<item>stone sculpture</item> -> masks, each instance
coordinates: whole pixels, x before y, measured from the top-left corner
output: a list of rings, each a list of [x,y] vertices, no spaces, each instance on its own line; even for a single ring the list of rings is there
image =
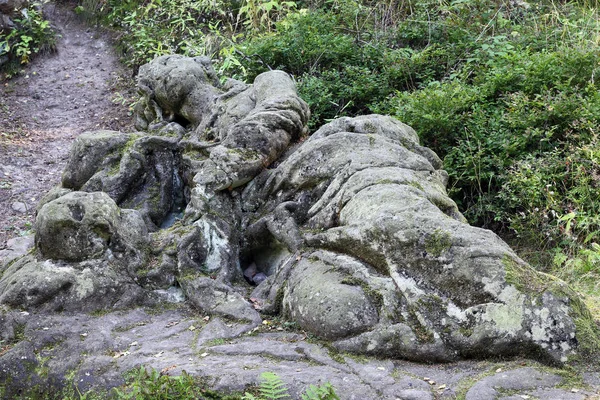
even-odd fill
[[[262,320],[256,308],[265,314],[282,314],[301,328],[329,341],[339,350],[425,361],[449,361],[464,358],[522,355],[553,364],[597,355],[598,328],[580,298],[561,281],[532,269],[492,232],[469,226],[446,193],[447,176],[437,155],[419,144],[415,131],[390,117],[374,115],[334,120],[307,138],[308,108],[296,93],[293,81],[284,72],[272,71],[259,75],[251,86],[231,79],[221,84],[208,59],[165,55],[140,68],[139,85],[142,98],[136,110],[136,125],[140,132],[128,134],[105,131],[87,133],[76,140],[60,186],[49,193],[40,205],[36,226],[36,252],[6,265],[0,283],[0,304],[51,311],[112,309],[164,301],[167,288],[180,287],[188,301],[200,310],[246,321],[250,330]]]

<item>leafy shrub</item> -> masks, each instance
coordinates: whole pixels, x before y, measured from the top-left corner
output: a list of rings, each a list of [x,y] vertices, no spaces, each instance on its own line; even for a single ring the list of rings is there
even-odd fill
[[[410,68],[390,67],[393,61],[407,56],[407,53],[387,48],[384,43],[377,43],[362,37],[363,30],[352,31],[347,25],[347,17],[353,6],[358,13],[361,9],[355,2],[344,2],[344,13],[331,13],[327,9],[303,10],[290,14],[276,24],[276,31],[251,38],[240,46],[240,50],[248,56],[243,62],[249,79],[268,69],[282,69],[297,77],[300,95],[308,102],[312,112],[311,127],[316,127],[333,118],[344,115],[354,115],[372,112],[377,109],[381,108],[380,104],[394,92],[393,84],[397,82],[406,83],[411,80],[404,75]]]
[[[425,144],[437,151],[445,160],[445,167],[452,178],[452,194],[472,223],[498,228],[511,226],[509,215],[517,211],[510,202],[499,201],[496,197],[509,176],[506,172],[515,162],[528,157],[538,158],[555,149],[565,149],[571,145],[583,145],[591,141],[600,118],[600,104],[593,76],[598,73],[598,65],[593,61],[600,55],[596,49],[577,49],[565,47],[533,54],[526,50],[520,51],[515,46],[515,51],[498,56],[492,64],[485,64],[479,69],[469,70],[470,76],[460,75],[446,81],[434,83],[419,91],[398,94],[397,117],[417,129]]]
[[[226,22],[230,22],[233,17],[229,0],[204,1],[188,0],[128,0],[122,1],[108,0],[97,13],[111,26],[120,32],[120,44],[125,55],[124,60],[126,64],[135,68],[161,55],[176,53],[192,56],[207,55],[214,58],[219,57],[226,30]]]
[[[508,172],[504,183],[497,197],[511,212],[505,216],[510,222],[510,227],[515,231],[527,236],[531,242],[544,243],[548,246],[561,248],[565,251],[573,250],[577,251],[580,247],[600,240],[600,144],[595,137],[590,143],[582,146],[570,146],[563,150],[556,149],[538,157],[529,156],[517,162]]]
[[[128,0],[122,1],[108,0],[95,13],[120,32],[122,49],[125,63],[134,69],[158,56],[175,53],[190,56],[206,55],[214,60],[219,71],[243,79],[246,75],[245,67],[240,63],[243,56],[236,47],[244,35],[251,35],[262,30],[268,31],[280,19],[295,8],[295,3],[291,1],[267,0]],[[78,8],[83,12],[90,8],[82,4]],[[93,3],[98,0],[82,0]]]
[[[50,26],[50,22],[44,19],[41,9],[43,2],[35,2],[20,11],[21,16],[13,20],[16,26],[14,29],[7,33],[6,32],[0,33],[0,57],[7,55],[11,61],[26,65],[35,54],[51,51],[55,49],[56,40],[55,33]]]
[[[259,31],[264,30],[271,31],[273,27],[274,23],[291,11],[296,9],[296,3],[293,1],[267,0],[246,0],[243,6],[240,7],[238,17],[245,18],[244,25],[251,30]]]

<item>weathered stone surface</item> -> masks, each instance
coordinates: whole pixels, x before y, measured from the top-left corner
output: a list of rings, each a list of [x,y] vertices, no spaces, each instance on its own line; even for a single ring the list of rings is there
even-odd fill
[[[34,238],[33,234],[28,236],[18,237],[8,240],[7,243],[6,249],[0,250],[0,271],[4,270],[5,266],[15,259],[24,255],[33,247],[34,243]]]
[[[177,138],[163,137],[146,137],[138,135],[106,131],[100,131],[82,135],[78,137],[72,150],[69,162],[63,175],[62,184],[64,188],[89,192],[100,191],[107,193],[120,207],[135,209],[141,212],[149,229],[156,230],[164,221],[171,211],[180,212],[184,202],[183,186],[179,172]]]
[[[131,210],[121,210],[107,194],[102,192],[89,193],[83,192],[71,192],[46,204],[40,209],[36,222],[36,246],[43,258],[76,262],[103,257],[108,250],[112,252],[111,256],[118,260],[125,257],[128,263],[143,264],[143,252],[148,245],[148,239],[146,227],[138,212]]]
[[[362,281],[352,280],[352,276],[335,270],[335,266],[327,262],[327,258],[324,259],[313,253],[311,258],[303,259],[296,264],[293,271],[284,288],[283,311],[290,319],[296,321],[303,327],[328,339],[336,339],[363,332],[378,323],[378,309],[375,304],[379,298],[370,298],[361,286]]]
[[[80,136],[74,144],[61,186],[52,190],[40,203],[36,225],[36,244],[39,260],[32,258],[12,269],[2,278],[40,289],[43,293],[26,302],[33,307],[62,302],[49,300],[79,284],[82,270],[105,271],[111,278],[89,286],[91,290],[105,292],[112,278],[114,288],[131,283],[148,297],[169,298],[167,291],[181,286],[191,303],[207,312],[216,313],[257,323],[260,319],[256,311],[230,284],[242,278],[239,257],[241,209],[239,191],[233,190],[248,181],[279,157],[293,140],[305,133],[309,112],[305,103],[297,96],[294,83],[286,73],[275,71],[260,75],[252,86],[231,80],[221,86],[207,58],[160,57],[140,70],[139,82],[143,95],[137,115],[139,124],[151,132],[126,134],[110,131],[90,132]],[[53,265],[64,265],[66,269],[52,277],[52,284],[41,282],[43,274],[49,271],[43,266],[46,258]],[[3,295],[4,303],[14,305],[18,298],[31,296],[31,291],[8,289]],[[68,309],[90,309],[83,301],[92,297],[81,296]],[[257,276],[256,283],[267,277],[262,273]]]
[[[75,265],[67,265],[63,262],[50,260],[38,261],[32,256],[26,256],[14,262],[5,270],[0,282],[0,304],[18,309],[50,311],[54,312],[83,310],[88,312],[128,307],[137,304],[151,304],[151,299],[133,279],[126,274],[110,267],[107,261],[95,260],[82,262]]]
[[[180,280],[181,284],[187,297],[193,305],[206,312],[226,316],[234,319],[252,322],[256,326],[262,321],[261,317],[243,297],[229,286],[224,284],[220,284],[208,277],[199,277],[188,280]]]
[[[353,119],[341,119],[324,126],[277,167],[260,174],[244,192],[243,206],[247,212],[247,251],[253,255],[260,271],[276,271],[286,255],[305,247],[292,268],[291,277],[278,288],[262,288],[263,295],[284,289],[283,306],[301,327],[326,338],[352,336],[334,343],[339,350],[404,357],[415,360],[448,361],[463,357],[524,354],[551,362],[564,362],[576,353],[580,342],[597,340],[597,332],[588,338],[584,330],[578,332],[584,320],[594,325],[584,308],[581,313],[574,293],[556,279],[536,272],[517,257],[509,247],[490,231],[469,226],[445,192],[446,176],[436,155],[419,146],[416,134],[408,127],[388,117],[372,115]],[[356,304],[354,310],[361,318],[352,317],[345,333],[332,331],[326,320],[340,329],[345,325],[337,323],[340,311],[331,299],[343,297],[340,287],[350,282],[360,287],[360,291],[370,297],[370,306]],[[313,295],[304,288],[304,281],[311,282],[327,305],[319,309]],[[305,265],[322,257],[338,275]],[[306,317],[299,310],[315,310],[319,312]],[[308,248],[328,249],[316,256]],[[303,296],[292,296],[297,285]],[[319,279],[330,283],[318,285]]]
[[[48,202],[40,209],[36,223],[35,245],[40,257],[33,254],[5,263],[0,280],[0,303],[13,307],[54,311],[71,310],[86,310],[90,311],[148,303],[152,296],[144,291],[135,281],[137,271],[147,263],[149,240],[146,227],[139,213],[133,210],[119,209],[111,198],[105,193],[70,192],[63,196]]]
[[[46,388],[77,384],[79,389],[120,386],[125,371],[143,364],[159,369],[170,367],[206,377],[215,389],[243,390],[267,370],[279,373],[296,399],[303,388],[323,378],[333,383],[343,399],[453,398],[466,392],[461,383],[487,371],[478,367],[432,368],[392,360],[399,358],[431,363],[492,356],[533,358],[548,364],[597,361],[599,331],[581,300],[561,281],[533,270],[492,232],[469,226],[445,191],[448,177],[438,156],[420,145],[415,131],[392,118],[376,115],[334,120],[306,139],[307,106],[297,95],[292,80],[280,70],[259,75],[252,86],[232,80],[221,84],[207,59],[165,55],[140,69],[139,83],[143,97],[136,110],[138,133],[102,131],[82,135],[74,146],[60,187],[54,189],[39,203],[34,252],[3,264],[0,285],[2,339],[12,343],[0,361],[9,394],[27,379]],[[560,392],[554,374],[531,369],[546,384],[511,387],[511,378],[491,377],[472,387],[470,396],[503,396],[496,388],[548,397]],[[112,313],[97,319],[77,312],[115,309],[168,302],[170,307],[184,300],[195,312],[179,310],[151,315],[142,310]],[[305,342],[306,336],[326,339],[331,348]],[[353,361],[346,352],[359,353],[365,363]],[[30,319],[9,309],[17,309],[36,314]],[[37,315],[41,312],[68,311],[68,315]],[[64,380],[68,370],[75,381]]]
[[[509,371],[503,371],[489,377],[483,379],[475,384],[466,394],[466,400],[494,399],[499,398],[502,392],[507,390],[516,391],[531,390],[541,388],[550,388],[559,385],[563,379],[559,376],[551,374],[545,374],[532,368],[522,368]]]
[[[6,344],[0,356],[0,382],[3,388],[3,398],[18,398],[18,395],[45,398],[50,395],[60,398],[61,390],[84,393],[90,390],[109,390],[124,384],[126,373],[143,365],[176,377],[184,371],[199,377],[216,389],[228,392],[247,390],[249,386],[259,384],[261,373],[267,371],[279,374],[294,399],[311,384],[331,383],[341,399],[369,400],[424,399],[453,399],[468,394],[468,399],[479,393],[478,400],[501,398],[506,395],[561,399],[579,399],[582,395],[591,400],[600,393],[599,381],[594,381],[586,388],[577,385],[579,397],[572,397],[571,387],[556,387],[562,380],[557,376],[558,370],[551,370],[531,362],[524,368],[520,363],[480,361],[468,361],[439,365],[418,364],[397,360],[383,360],[364,356],[356,360],[346,354],[336,354],[321,344],[307,343],[303,334],[277,330],[279,325],[267,324],[248,335],[248,325],[214,318],[206,321],[194,311],[183,307],[166,311],[137,309],[94,316],[81,313],[45,314],[13,312],[0,315],[0,332]],[[492,397],[485,397],[487,388],[493,389]],[[489,376],[489,371],[502,371]]]

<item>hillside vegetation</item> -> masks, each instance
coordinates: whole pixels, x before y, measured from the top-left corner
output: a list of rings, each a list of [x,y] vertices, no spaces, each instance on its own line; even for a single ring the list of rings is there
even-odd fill
[[[569,2],[506,0],[388,0],[384,1],[334,0],[291,1],[277,0],[82,0],[75,10],[90,22],[108,25],[118,32],[124,61],[134,69],[157,56],[170,53],[208,56],[216,61],[216,68],[224,75],[248,81],[268,69],[281,69],[295,76],[301,95],[311,105],[313,129],[334,118],[375,112],[393,115],[416,129],[423,143],[441,156],[451,179],[448,191],[472,224],[492,229],[511,243],[535,268],[561,276],[590,297],[588,302],[598,316],[600,269],[600,143],[599,135],[600,103],[598,76],[600,69],[600,26],[596,2]]]

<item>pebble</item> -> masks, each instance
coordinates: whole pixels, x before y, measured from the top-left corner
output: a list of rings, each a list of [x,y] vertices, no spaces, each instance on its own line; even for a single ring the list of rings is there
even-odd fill
[[[22,202],[14,202],[11,207],[12,207],[12,210],[22,213],[27,213],[28,209],[26,204]]]

